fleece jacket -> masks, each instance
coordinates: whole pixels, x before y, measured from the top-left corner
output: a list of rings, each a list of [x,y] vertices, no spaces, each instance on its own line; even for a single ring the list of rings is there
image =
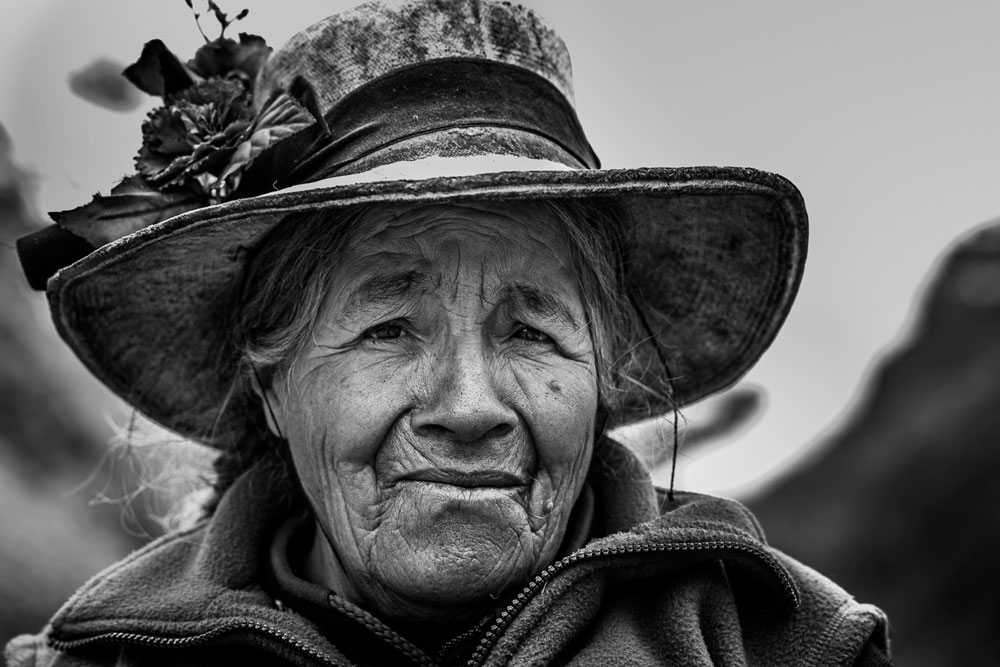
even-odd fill
[[[626,448],[606,438],[599,449],[587,480],[594,500],[589,542],[547,567],[482,622],[434,653],[422,650],[380,620],[330,591],[323,591],[330,612],[320,619],[285,603],[274,593],[271,549],[288,518],[275,510],[274,490],[259,470],[250,470],[231,486],[212,516],[191,529],[162,537],[96,576],[77,592],[39,635],[16,637],[5,650],[9,667],[41,666],[266,664],[311,666],[440,665],[498,666],[563,665],[606,667],[618,665],[815,666],[888,665],[887,619],[877,608],[859,603],[826,578],[767,545],[756,519],[738,502],[679,492],[672,502],[654,488],[645,469]],[[317,587],[296,597],[316,596]]]

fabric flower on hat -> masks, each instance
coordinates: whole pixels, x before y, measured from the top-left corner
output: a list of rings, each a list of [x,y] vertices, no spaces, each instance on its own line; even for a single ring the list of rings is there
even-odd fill
[[[213,78],[198,83],[179,93],[173,102],[153,110],[142,127],[143,144],[135,160],[139,172],[154,186],[200,187],[210,196],[220,173],[239,144],[248,138],[247,133],[252,124],[252,112],[248,103],[249,92],[240,80]]]
[[[142,126],[142,144],[135,158],[137,173],[122,180],[107,196],[98,194],[87,204],[72,210],[49,214],[60,226],[97,247],[181,213],[238,197],[241,177],[253,160],[280,140],[314,123],[314,118],[295,98],[283,93],[262,102],[252,100],[253,81],[272,50],[260,36],[240,33],[238,41],[221,35],[200,47],[192,59],[184,63],[158,39],[146,43],[138,60],[123,71],[123,75],[142,92],[162,98],[163,104],[151,111]],[[231,21],[216,13],[224,30]]]

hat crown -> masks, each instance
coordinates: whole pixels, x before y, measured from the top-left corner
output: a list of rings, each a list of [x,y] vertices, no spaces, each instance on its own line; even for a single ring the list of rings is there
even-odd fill
[[[259,73],[254,98],[259,105],[277,92],[288,90],[295,77],[302,77],[313,87],[321,111],[325,113],[351,92],[394,71],[430,62],[451,59],[476,59],[524,68],[548,81],[573,105],[572,71],[569,54],[563,41],[543,19],[527,8],[509,3],[486,0],[415,0],[392,6],[382,2],[370,2],[322,20],[298,33],[272,54]]]
[[[258,74],[253,98],[259,106],[291,95],[319,121],[289,140],[279,142],[244,173],[239,190],[242,197],[361,172],[376,174],[377,170],[420,160],[458,157],[515,158],[572,169],[598,168],[600,162],[586,138],[573,103],[570,59],[565,45],[550,26],[528,8],[491,0],[410,0],[401,4],[369,3],[319,21],[291,38],[282,48],[272,54]]]

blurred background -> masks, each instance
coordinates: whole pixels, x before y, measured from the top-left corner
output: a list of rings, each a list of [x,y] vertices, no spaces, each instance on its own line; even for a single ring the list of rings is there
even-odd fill
[[[799,186],[811,215],[810,257],[797,303],[775,344],[739,386],[684,412],[686,436],[678,462],[678,487],[739,498],[756,511],[774,544],[827,574],[858,597],[889,612],[898,664],[992,664],[1000,650],[1000,585],[991,574],[1000,553],[1000,131],[997,123],[1000,2],[810,3],[783,1],[694,3],[527,0],[562,34],[573,56],[578,114],[605,167],[707,165],[751,166],[783,174]],[[162,530],[156,520],[178,495],[177,458],[205,462],[206,454],[189,445],[116,447],[134,416],[85,372],[60,342],[48,318],[44,296],[25,287],[13,248],[14,239],[48,222],[43,211],[73,208],[132,172],[142,119],[157,101],[133,90],[115,74],[137,58],[144,41],[160,37],[180,57],[191,56],[202,40],[184,0],[132,1],[7,0],[0,31],[0,431],[0,643],[16,633],[35,630],[83,580]],[[275,47],[312,21],[354,5],[353,0],[227,2],[222,9],[250,14],[229,31],[260,34]],[[661,421],[621,434],[657,464],[651,443],[669,425]],[[143,490],[128,481],[139,473],[152,482]],[[217,35],[214,19],[202,17],[206,34]],[[661,464],[656,475],[664,483],[670,472]]]

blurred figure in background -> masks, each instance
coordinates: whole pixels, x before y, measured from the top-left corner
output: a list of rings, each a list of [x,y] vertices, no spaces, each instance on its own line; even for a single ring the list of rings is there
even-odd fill
[[[856,594],[879,602],[893,621],[894,654],[900,665],[993,665],[1000,650],[1000,585],[992,575],[1000,549],[1000,306],[1000,221],[994,221],[962,237],[942,258],[926,285],[912,329],[902,344],[884,356],[862,390],[862,399],[843,425],[825,441],[809,465],[782,480],[751,504],[775,544],[830,574]]]

